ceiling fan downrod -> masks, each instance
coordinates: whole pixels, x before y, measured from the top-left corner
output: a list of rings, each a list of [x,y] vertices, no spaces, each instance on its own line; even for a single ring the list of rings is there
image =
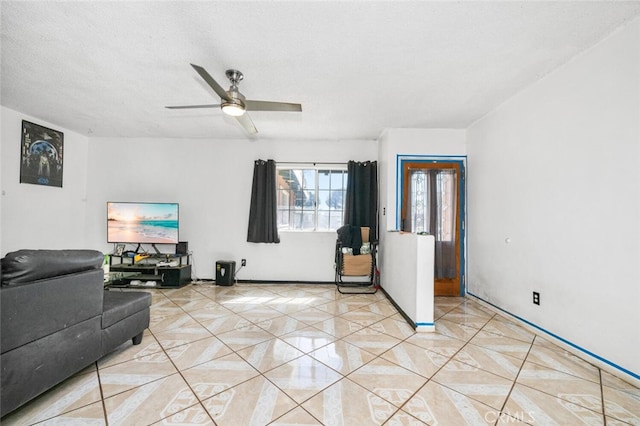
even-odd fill
[[[230,69],[225,71],[225,73],[227,77],[231,82],[233,87],[237,87],[238,83],[243,80],[244,76],[243,75],[240,71],[234,69]]]

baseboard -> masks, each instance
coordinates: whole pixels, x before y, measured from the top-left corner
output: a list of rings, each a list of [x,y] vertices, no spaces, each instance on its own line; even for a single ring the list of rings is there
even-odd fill
[[[483,305],[499,313],[507,315],[536,335],[541,335],[574,355],[623,380],[631,384],[636,387],[640,387],[640,375],[626,369],[563,338],[531,322],[497,306],[467,291],[466,295],[470,296]]]
[[[221,286],[226,286],[230,287],[234,284],[250,284],[254,285],[265,284],[292,285],[302,284],[309,285],[335,285],[335,281],[305,281],[271,280],[248,280],[244,279],[242,280],[234,280],[234,283],[230,285],[225,284],[221,284]],[[217,285],[214,279],[194,279],[191,283],[202,284],[206,284]]]
[[[435,324],[427,323],[417,323],[415,327],[416,332],[435,332]]]
[[[301,281],[279,280],[249,280],[243,279],[241,280],[236,280],[235,283],[256,284],[290,284],[294,285],[299,284],[317,284],[326,285],[328,284],[335,285],[335,281]]]
[[[236,280],[236,283],[245,284],[280,284],[289,285],[287,284],[296,285],[300,284],[317,285],[335,285],[335,281],[296,281],[274,280],[250,280],[244,279],[242,280]],[[431,324],[431,325],[416,324],[399,306],[387,292],[386,292],[382,286],[378,288],[383,292],[386,297],[405,320],[414,330],[422,332],[426,331],[431,332],[435,331],[435,326]]]
[[[412,328],[417,331],[435,331],[435,327],[431,330],[418,329],[418,325],[406,314],[403,310],[393,299],[384,289],[384,287],[380,286],[379,289],[383,292],[385,296],[391,303],[394,307]]]

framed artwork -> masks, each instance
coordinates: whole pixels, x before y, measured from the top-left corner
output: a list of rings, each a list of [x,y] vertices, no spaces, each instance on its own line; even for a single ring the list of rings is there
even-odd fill
[[[62,132],[58,131],[23,120],[22,125],[21,152],[20,183],[25,183],[57,187],[62,187],[63,173],[63,148],[64,136]]]

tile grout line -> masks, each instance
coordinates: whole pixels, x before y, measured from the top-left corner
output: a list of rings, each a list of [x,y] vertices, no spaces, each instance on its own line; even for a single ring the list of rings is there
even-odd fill
[[[398,342],[387,348],[380,354],[373,353],[356,345],[359,349],[374,356],[371,360],[346,374],[337,371],[319,359],[315,358],[310,354],[322,348],[341,341],[349,345],[354,345],[345,340],[348,337],[363,330],[369,329],[386,336],[398,339],[399,338],[389,332],[383,326],[383,331],[379,331],[373,328],[375,325],[393,317],[396,313],[389,315],[382,314],[366,310],[366,308],[381,301],[380,299],[365,304],[347,312],[338,314],[332,313],[330,318],[312,323],[308,323],[297,320],[286,313],[273,309],[281,314],[279,316],[258,321],[255,319],[251,320],[242,316],[242,312],[250,312],[251,309],[244,310],[238,313],[227,308],[210,294],[206,291],[200,288],[193,288],[192,290],[204,299],[207,299],[227,309],[234,315],[238,315],[252,325],[262,330],[271,336],[268,340],[237,349],[230,347],[213,332],[208,329],[199,321],[191,315],[191,311],[187,311],[183,306],[189,302],[178,304],[167,294],[162,291],[158,292],[174,306],[180,310],[199,325],[207,330],[209,335],[217,339],[226,348],[231,352],[225,356],[232,354],[236,356],[257,372],[257,375],[234,385],[203,400],[197,395],[183,374],[183,371],[179,369],[174,361],[166,351],[173,348],[166,349],[158,340],[154,332],[149,327],[149,332],[159,345],[160,349],[157,353],[162,351],[169,360],[182,379],[193,394],[198,402],[179,411],[181,412],[196,406],[200,406],[207,414],[214,424],[217,424],[208,410],[204,407],[203,402],[235,387],[239,386],[259,377],[268,382],[280,392],[285,395],[294,403],[292,408],[282,414],[278,417],[269,421],[269,424],[273,423],[295,410],[299,408],[316,421],[323,423],[314,415],[305,409],[302,405],[311,399],[324,392],[330,387],[345,379],[356,385],[377,396],[374,392],[355,382],[347,376],[378,360],[385,361],[404,369],[406,368],[394,361],[387,360],[381,356],[404,343],[421,348],[425,351],[435,352],[414,344],[407,340],[418,333],[414,330],[412,334],[399,340]],[[292,318],[307,327],[326,333],[324,330],[317,327],[323,322],[331,320],[341,319],[350,323],[356,324],[362,328],[350,332],[341,337],[328,333],[334,340],[319,347],[311,349],[307,352],[301,350],[302,354],[293,359],[288,361],[289,362],[304,356],[308,356],[332,371],[336,371],[339,377],[336,381],[319,390],[300,403],[292,398],[265,375],[265,374],[274,369],[278,368],[285,363],[267,370],[263,373],[247,361],[239,352],[249,348],[255,347],[269,341],[278,340],[299,350],[281,338],[298,330],[291,331],[283,335],[276,335],[257,324],[258,323],[277,318],[282,318],[284,317]],[[444,385],[432,379],[462,351],[470,345],[475,345],[470,341],[477,336],[497,315],[494,311],[493,314],[481,328],[477,329],[471,337],[461,340],[464,344],[454,353],[448,357],[444,363],[431,374],[421,386],[414,392],[399,407],[384,398],[381,398],[396,409],[382,424],[388,424],[389,420],[400,413],[416,418],[414,415],[403,410],[407,405],[429,382],[433,382],[473,400],[478,401],[456,390]],[[529,344],[528,351],[522,360],[519,368],[511,383],[510,388],[500,409],[500,414],[512,418],[510,414],[503,412],[513,393],[519,377],[529,359],[535,344],[539,336],[533,332],[533,339]],[[342,317],[344,313],[361,311],[375,315],[381,315],[381,317],[370,324],[364,325],[354,322]],[[101,370],[96,361],[95,365],[104,419],[108,426],[108,419],[104,394],[102,387],[101,374]],[[598,379],[600,391],[600,397],[602,409],[602,417],[605,425],[607,424],[604,392],[603,375],[602,369],[598,368]],[[337,303],[340,299],[329,299],[324,297],[325,291],[319,292],[312,296],[322,298],[329,300],[327,302],[310,306],[310,308],[316,309],[324,304]],[[463,300],[442,315],[437,319],[443,319],[444,316],[461,307],[464,305]],[[585,380],[581,377],[560,370],[561,373],[580,379]],[[134,357],[133,359],[116,363],[104,368],[109,368],[116,365],[136,359],[138,357]],[[210,337],[205,337],[183,344],[188,345],[208,338]],[[499,337],[511,337],[488,331],[486,332]],[[180,297],[181,293],[179,291],[171,291],[174,297]],[[285,297],[287,296],[271,291],[274,297]],[[543,367],[554,371],[560,371],[555,369],[542,364]],[[484,370],[489,373],[497,375],[504,378],[503,376],[492,371]],[[353,299],[358,296],[350,295],[344,299]],[[467,315],[482,317],[473,313],[463,313]],[[407,370],[419,376],[426,377],[411,370]],[[499,424],[500,417],[499,415],[494,424]],[[550,395],[545,392],[532,388],[531,389]],[[54,417],[60,417],[65,413],[61,413]],[[369,300],[358,300],[358,302],[366,302]],[[451,338],[456,338],[449,335],[442,335]],[[188,368],[192,368],[202,364],[197,364]],[[529,361],[536,365],[540,365],[533,361]],[[134,389],[145,385],[140,385],[131,389]],[[481,404],[487,405],[485,402],[479,401]],[[287,292],[292,291],[299,291],[287,289]],[[222,357],[218,357],[209,361],[212,361]],[[76,407],[73,411],[83,407]],[[466,306],[474,307],[472,305],[466,304]],[[161,378],[148,383],[163,379]],[[172,414],[163,419],[169,418]],[[210,362],[205,360],[203,363]],[[160,303],[165,302],[162,299]],[[296,312],[304,310],[304,308]],[[232,331],[236,328],[227,331]],[[337,333],[341,333],[334,330]],[[464,361],[458,361],[464,363]]]
[[[607,422],[606,405],[604,395],[604,387],[602,377],[602,371],[599,367],[598,372],[599,378],[601,402],[602,407],[603,425],[607,426]]]
[[[427,378],[427,381],[413,393],[411,397],[410,397],[399,407],[389,401],[386,402],[390,403],[394,407],[396,407],[396,409],[392,415],[385,421],[387,421],[396,414],[400,411],[403,411],[402,408],[412,398],[429,382],[433,380],[431,379],[443,368],[461,351],[466,347],[469,343],[483,328],[479,328],[472,336],[467,339],[464,345],[453,354],[449,358],[440,368],[438,368],[434,374],[432,374],[430,378]],[[348,336],[349,336],[374,325],[396,314],[395,313],[389,316],[384,316],[376,321],[363,327],[362,324],[357,324],[362,326],[362,328],[340,338],[336,336],[332,335],[333,338],[334,336],[337,340],[322,346],[324,347],[341,340],[347,344],[351,344],[343,339]],[[300,403],[294,400],[296,402],[297,406],[303,409],[302,404],[307,401],[326,390],[328,388],[338,382],[344,379],[347,379],[353,382],[351,379],[339,372],[336,372],[341,375],[341,379],[331,384],[315,393]],[[416,332],[414,330],[414,333],[407,337],[406,337],[384,351],[383,354],[391,350],[397,346],[404,342],[411,344],[410,342],[406,342],[409,338],[413,336]],[[376,357],[367,363],[350,372],[350,374],[360,369],[374,361],[378,359],[386,360],[383,358],[381,358],[382,353],[381,355],[370,353]],[[376,303],[379,301],[375,301],[365,305],[352,310],[347,311],[345,314],[350,312],[354,312],[360,310],[361,310],[374,303]],[[284,392],[276,385],[263,374],[263,373],[256,369],[261,376],[266,380],[267,380],[277,388],[281,391]],[[303,356],[309,356],[314,359],[310,354],[310,353],[322,348],[320,347],[314,349],[308,353],[304,353],[295,359],[299,359]],[[318,324],[324,321],[320,321],[310,324],[304,323],[307,327],[311,327],[318,330],[314,325]],[[443,316],[447,314],[460,307],[463,303],[459,303],[459,304],[448,311]],[[233,353],[237,355],[246,362],[246,360],[232,348],[229,348]],[[459,393],[459,392],[445,385],[435,382],[442,386],[444,386],[450,389],[455,392]],[[344,314],[334,315],[330,319],[334,319],[342,316]],[[496,315],[494,312],[493,315],[488,319],[487,323],[491,321]],[[325,364],[319,360],[315,360],[317,361],[334,371],[331,367]],[[254,323],[250,320],[246,320],[260,328],[260,326]],[[400,365],[392,361],[392,363],[402,368],[405,368]],[[189,312],[185,311],[180,305],[180,307],[183,311],[190,316]],[[390,336],[390,335],[383,332],[378,332],[385,335]],[[274,334],[274,338],[281,339],[279,338],[283,336],[275,336]],[[259,344],[247,346],[247,348],[260,344],[261,343],[257,343]],[[364,387],[362,388],[370,392],[372,392]],[[270,371],[279,367],[275,367],[272,369],[268,371]],[[359,349],[365,350],[365,352],[369,352],[364,349],[360,348]],[[286,313],[282,316],[288,316]],[[452,337],[453,336],[444,335],[448,337]],[[238,315],[242,316],[240,312]],[[233,387],[240,385],[240,383]],[[469,397],[466,394],[465,397]],[[472,313],[468,315],[473,315]],[[395,337],[394,335],[390,337]],[[245,348],[241,348],[241,349],[247,349]],[[429,349],[421,348],[427,350]],[[472,399],[476,400],[473,397]],[[256,368],[252,366],[254,369]],[[361,387],[361,385],[357,385]],[[294,407],[292,410],[296,408]],[[412,415],[408,413],[410,415],[413,417]],[[316,417],[312,415],[312,417]],[[294,317],[289,317],[292,318]],[[322,331],[324,330],[319,330]],[[286,333],[289,334],[291,333]],[[196,320],[200,324],[200,323]]]
[[[326,390],[330,387],[335,385],[345,379],[366,390],[367,392],[371,392],[369,389],[365,388],[347,377],[347,375],[352,373],[363,367],[368,364],[380,358],[380,356],[372,353],[355,345],[359,349],[371,354],[371,355],[375,355],[373,359],[354,370],[345,375],[339,371],[335,370],[330,366],[312,356],[311,353],[330,345],[336,343],[334,342],[342,341],[346,344],[352,345],[352,344],[344,340],[344,338],[356,333],[377,323],[391,317],[396,314],[395,313],[389,316],[385,316],[381,319],[370,324],[365,326],[361,326],[363,324],[355,323],[356,324],[362,327],[358,330],[354,331],[344,336],[340,337],[326,333],[328,334],[336,339],[336,340],[314,349],[307,353],[303,352],[303,354],[296,358],[287,362],[289,362],[298,359],[304,356],[308,356],[335,372],[341,376],[338,380],[319,390],[313,394],[303,401],[299,403],[288,395],[285,391],[281,389],[267,377],[262,373],[260,373],[263,377],[271,383],[278,389],[285,394],[295,402],[298,405],[277,418],[280,418],[299,407],[320,423],[323,423],[312,414],[307,411],[302,405],[303,404],[308,401],[320,394]],[[354,312],[365,308],[365,307],[377,302],[379,301],[375,301],[368,304],[346,312],[338,315],[332,313],[332,317],[325,320],[316,322],[311,324],[307,324],[307,326],[323,332],[325,331],[318,329],[315,325],[325,321],[334,319],[341,318],[353,324],[353,322],[341,317],[342,315],[350,312]],[[391,418],[401,409],[389,401],[387,402],[397,409],[394,412],[390,417]],[[388,349],[389,350],[403,342],[405,340],[401,340],[400,342]],[[287,363],[281,365],[273,368],[267,371],[272,371]],[[278,339],[283,336],[275,336]],[[276,419],[271,422],[272,423],[278,419]],[[291,334],[291,332],[284,335]],[[399,366],[403,369],[405,367]],[[386,401],[383,397],[382,399]],[[388,421],[388,419],[384,422]],[[315,308],[316,306],[312,307]]]
[[[162,345],[150,328],[149,331],[154,337],[158,343],[162,351],[173,366],[184,382],[195,397],[198,402],[178,412],[181,412],[196,406],[197,405],[201,406],[204,411],[214,424],[217,424],[207,409],[203,406],[203,401],[193,388],[189,382],[184,376],[182,371],[175,363],[168,353],[166,348]],[[161,293],[187,315],[208,331],[211,335],[217,339],[218,338],[196,319],[192,317],[188,311],[184,310],[184,308],[173,301],[170,296],[161,291]],[[231,350],[235,355],[235,351],[219,339],[218,339],[223,345]],[[199,292],[198,290],[194,290],[199,294],[210,300],[215,301]],[[191,368],[214,360],[210,360],[190,367]],[[187,343],[188,344],[206,339],[206,337],[204,338],[195,340],[195,341]],[[168,416],[159,420],[163,420],[171,416]],[[210,398],[216,397],[213,394]],[[216,394],[217,395],[225,391],[223,391]],[[224,357],[222,356],[218,358]],[[173,415],[178,413],[174,413]]]
[[[236,384],[234,386],[210,396],[203,400],[195,391],[189,382],[182,373],[171,357],[166,353],[166,349],[160,343],[160,346],[167,357],[174,366],[184,381],[198,401],[198,403],[186,408],[185,410],[199,404],[207,414],[213,423],[217,426],[217,423],[209,411],[204,405],[204,401],[208,400],[227,391],[232,388],[238,386],[251,380],[259,376],[256,376]],[[261,372],[248,362],[232,348],[214,334],[206,327],[196,319],[191,316],[189,312],[185,310],[181,305],[177,305],[181,310],[205,329],[215,338],[231,351],[231,353],[237,356],[245,362],[261,376],[268,380]],[[187,370],[229,355],[227,354],[202,363],[190,366]],[[203,294],[196,290],[196,292],[202,295],[206,298],[218,304],[218,302]],[[230,313],[238,315],[237,313],[229,309]],[[193,341],[196,342],[207,338],[204,338]],[[277,386],[271,382],[272,383],[277,389]],[[249,322],[253,324],[250,320]]]
[[[467,398],[477,401],[475,398],[473,398],[454,389],[433,379],[446,365],[453,360],[458,353],[460,353],[481,330],[482,329],[478,329],[476,333],[467,340],[456,352],[449,356],[447,361],[434,372],[427,380],[424,384],[413,393],[411,397],[406,400],[399,409],[401,409],[414,397],[430,382],[432,382],[438,385],[446,388],[458,394],[462,395]],[[479,400],[480,403],[488,406],[487,404]],[[451,336],[444,335],[444,336],[454,338]],[[405,343],[412,344],[411,342],[407,342]],[[457,306],[452,309],[455,309],[459,306]],[[462,341],[461,339],[453,338],[456,339]],[[421,349],[429,350],[425,348]],[[446,312],[448,313],[452,311]],[[494,316],[490,317],[493,318]]]
[[[207,400],[212,398],[228,390],[243,384],[257,377],[261,377],[268,382],[285,395],[290,399],[296,404],[292,409],[282,414],[279,418],[287,414],[298,407],[302,409],[310,415],[321,423],[318,419],[302,407],[302,403],[307,401],[323,391],[330,386],[334,384],[333,383],[315,393],[305,400],[300,403],[287,394],[284,390],[281,389],[262,372],[252,365],[234,349],[229,346],[211,332],[210,333],[215,337],[233,353],[245,362],[258,373],[258,376],[253,377],[242,382],[236,384],[232,387],[209,397]],[[257,324],[250,320],[244,317],[240,314],[230,310],[232,313],[240,316],[249,322],[254,325],[273,336],[273,339],[269,340],[277,339],[282,341],[286,344],[290,346],[288,343],[280,339],[281,336],[276,336],[261,327]],[[174,363],[174,365],[183,378],[198,400],[201,405],[205,402],[194,392],[189,383],[182,375],[182,371],[177,368]],[[307,353],[300,351],[303,354],[287,362],[289,362],[301,358],[304,356],[308,356],[315,360],[315,358],[312,357]],[[178,305],[182,310],[199,324],[204,327],[204,325],[190,315],[190,313],[184,310],[182,306]],[[241,350],[253,347],[265,342],[261,342],[254,345],[250,345],[237,350]],[[215,420],[211,416],[211,415],[207,409],[203,407],[203,408],[215,424]],[[292,317],[285,313],[284,313],[278,317],[286,316],[300,322],[302,322]],[[330,366],[326,366],[325,364],[318,360],[317,361],[334,371]],[[281,366],[277,366],[267,371],[268,372],[280,367]],[[303,322],[307,327],[312,326],[313,328],[313,324],[307,324]],[[339,374],[344,378],[346,378],[340,372],[336,372]],[[212,299],[205,295],[209,299],[217,303],[219,303]],[[296,331],[289,332],[285,334],[290,334]],[[278,419],[274,419],[269,423],[274,423],[272,422]],[[281,296],[279,295],[274,293],[274,296]],[[322,347],[326,346],[331,343],[327,343],[329,344],[322,346]],[[195,367],[194,365],[189,368]],[[262,320],[257,322],[263,322]],[[233,331],[232,329],[228,331]],[[336,337],[335,335],[331,337]],[[293,346],[293,348],[298,349]],[[318,349],[317,347],[314,351]],[[170,358],[168,354],[166,355]],[[201,363],[197,365],[202,365]],[[170,361],[173,363],[173,360]],[[205,363],[210,361],[206,361]],[[287,363],[281,364],[283,365]]]
[[[199,404],[212,421],[216,424],[207,409],[203,406],[202,402],[197,394],[193,389],[190,384],[183,375],[181,371],[166,351],[166,349],[160,343],[153,332],[149,328],[149,331],[154,337],[158,343],[162,351],[169,361],[173,366],[184,382],[195,397],[198,402],[177,412],[165,417],[160,419],[159,421],[164,420],[176,414],[187,410]],[[152,383],[159,380],[169,377],[174,374],[160,378],[148,383]],[[145,385],[141,385],[136,387],[137,388]]]
[[[519,377],[521,372],[532,349],[537,335],[534,334],[534,338],[531,342],[527,353],[523,359],[517,374],[514,378],[510,389],[500,409],[500,413],[509,416],[510,418],[514,418],[509,413],[505,413],[504,410],[507,404],[516,385],[518,377]],[[500,418],[499,415],[495,424],[497,425]]]
[[[458,349],[455,353],[451,355],[448,359],[443,365],[436,369],[436,371],[428,378],[427,379],[425,383],[413,392],[411,396],[405,400],[405,402],[399,406],[392,416],[390,416],[387,420],[386,419],[384,424],[385,424],[394,416],[400,411],[409,415],[415,418],[415,416],[409,412],[406,411],[401,408],[405,407],[420,391],[430,382],[434,381],[433,382],[441,386],[447,387],[447,388],[466,397],[469,398],[469,397],[445,385],[441,384],[438,382],[433,380],[433,377],[440,371],[459,353],[480,330],[478,330],[469,340],[465,342],[465,344]],[[403,339],[403,340],[387,350],[387,351],[383,352],[383,354],[396,347],[402,343],[406,343],[414,346],[418,346],[406,341],[414,335],[418,333],[414,329],[414,334]],[[446,313],[448,313],[457,308],[461,305],[460,304],[458,305]],[[389,361],[396,365],[397,365],[402,368],[405,368],[395,362]],[[368,364],[374,361],[374,360],[380,358],[380,355],[375,358],[375,359],[371,360]],[[419,347],[424,350],[428,351],[430,350],[425,348]],[[450,337],[452,336],[445,335],[443,336]],[[389,401],[388,402],[395,406],[394,404]],[[461,339],[454,338],[454,339],[459,340]],[[386,359],[382,358],[382,359],[386,361]],[[442,354],[437,353],[440,355]],[[422,420],[417,419],[420,421]],[[433,332],[436,333],[438,332]],[[434,351],[429,351],[432,352]]]
[[[290,332],[280,336],[274,336],[274,338],[280,340],[299,351],[303,354],[278,366],[272,368],[264,373],[272,371],[290,362],[301,358],[307,356],[316,361],[340,375],[340,378],[336,381],[319,390],[301,402],[299,402],[291,397],[288,393],[279,387],[262,372],[258,370],[261,376],[270,383],[281,392],[285,394],[289,398],[297,405],[277,418],[272,420],[269,424],[271,424],[283,417],[297,408],[301,409],[321,424],[323,423],[315,416],[304,408],[302,405],[316,396],[320,394],[330,387],[345,379],[349,379],[345,375],[340,372],[335,370],[330,366],[321,361],[322,360],[317,359],[310,354],[322,348],[330,345],[338,341],[343,340],[343,338],[353,334],[360,330],[355,331],[346,335],[341,338],[337,336],[326,333],[337,340],[331,342],[307,352],[302,351],[294,346],[290,345],[285,341],[280,338],[282,337],[295,332],[296,330]],[[295,320],[296,321],[301,322],[307,326],[302,329],[309,327],[313,328],[322,332],[325,330],[321,330],[314,326],[322,322],[340,317],[342,314],[338,315],[332,314],[332,317],[325,320],[315,322],[315,323],[308,324],[288,315],[287,313],[282,316],[286,316]],[[236,355],[240,356],[244,361],[244,358],[239,354]],[[252,347],[258,345],[253,345],[246,348]],[[364,326],[362,329],[366,328],[368,326]],[[355,385],[361,386],[354,382]],[[361,308],[358,308],[354,310],[355,311]],[[346,344],[350,344],[349,343],[345,341]],[[311,307],[314,308],[318,305]],[[326,303],[332,303],[331,301]],[[351,311],[347,311],[347,312],[353,312]]]
[[[106,426],[108,426],[109,422],[106,407],[104,393],[102,387],[102,383],[101,379],[100,370],[98,366],[98,361],[94,362],[96,369],[96,375],[97,375],[100,394],[100,401],[102,406],[105,423]]]

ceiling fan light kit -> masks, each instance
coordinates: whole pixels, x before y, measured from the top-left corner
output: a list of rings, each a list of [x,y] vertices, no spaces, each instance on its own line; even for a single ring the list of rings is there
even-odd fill
[[[236,117],[244,114],[246,110],[244,105],[240,102],[224,102],[221,106],[222,111],[227,115]]]
[[[257,130],[246,112],[247,110],[254,111],[259,111],[302,112],[301,105],[296,103],[273,102],[267,101],[246,100],[245,96],[241,94],[238,88],[238,83],[243,80],[244,76],[240,71],[233,69],[227,70],[225,74],[231,83],[229,90],[225,91],[213,78],[205,69],[197,65],[191,64],[194,69],[221,99],[220,105],[198,105],[176,106],[168,106],[165,108],[174,109],[203,108],[220,107],[223,113],[236,118],[241,126],[250,134],[256,134]]]

